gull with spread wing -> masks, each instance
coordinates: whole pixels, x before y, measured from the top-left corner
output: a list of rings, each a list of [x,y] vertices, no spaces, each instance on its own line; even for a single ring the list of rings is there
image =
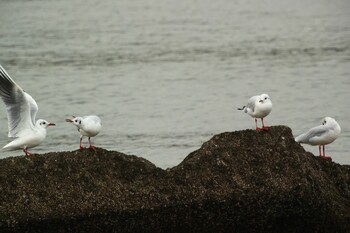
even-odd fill
[[[54,123],[50,123],[45,120],[40,119],[35,122],[36,115],[38,111],[38,106],[35,100],[18,85],[14,81],[0,64],[0,95],[6,106],[7,111],[8,125],[9,132],[7,136],[15,139],[3,147],[0,151],[9,151],[23,149],[25,155],[32,155],[27,149],[35,147],[42,143],[46,137],[46,127],[55,125]]]

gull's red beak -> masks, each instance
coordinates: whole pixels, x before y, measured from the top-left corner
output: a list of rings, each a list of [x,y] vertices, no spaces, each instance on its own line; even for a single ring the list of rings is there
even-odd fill
[[[48,123],[48,126],[56,126],[56,124],[52,123]]]

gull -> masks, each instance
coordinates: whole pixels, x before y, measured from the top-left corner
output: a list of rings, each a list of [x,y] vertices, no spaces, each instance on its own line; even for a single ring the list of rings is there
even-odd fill
[[[307,132],[298,136],[295,139],[296,142],[303,143],[311,145],[318,145],[319,147],[319,156],[325,158],[331,158],[330,156],[326,156],[325,153],[325,145],[329,144],[336,140],[341,132],[341,128],[340,126],[336,121],[336,120],[330,117],[325,117],[322,122],[322,125],[317,126],[311,129]],[[321,149],[323,150],[323,154],[321,153]]]
[[[267,116],[271,112],[272,108],[272,103],[269,96],[267,94],[263,94],[255,96],[254,96],[249,99],[247,105],[237,109],[249,114],[251,117],[255,118],[256,131],[264,130],[267,131],[270,127],[264,125],[264,123],[263,118]],[[257,124],[257,118],[260,118],[262,123],[262,128],[259,128]]]
[[[72,119],[66,119],[66,123],[67,122],[71,123],[77,127],[81,135],[80,138],[80,149],[85,149],[82,145],[82,140],[84,136],[88,137],[89,144],[89,148],[92,149],[96,149],[96,147],[91,144],[90,138],[95,136],[98,135],[102,127],[100,118],[98,116],[92,115],[88,115],[90,116],[79,117],[75,117],[74,115]]]
[[[54,126],[55,124],[42,119],[35,121],[36,115],[38,111],[38,106],[35,100],[18,85],[14,81],[8,74],[0,64],[0,95],[6,106],[7,111],[8,125],[9,132],[7,136],[15,139],[3,147],[0,151],[9,151],[23,149],[24,155],[32,155],[32,153],[28,152],[28,149],[35,147],[42,143],[46,137],[46,130],[48,126]]]

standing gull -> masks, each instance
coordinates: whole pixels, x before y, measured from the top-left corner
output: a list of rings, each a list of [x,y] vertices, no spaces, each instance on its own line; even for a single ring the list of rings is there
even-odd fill
[[[89,115],[91,116],[77,117],[73,116],[73,119],[66,119],[66,123],[67,122],[71,123],[77,127],[81,135],[80,138],[80,149],[85,149],[82,145],[82,140],[84,136],[88,137],[89,144],[89,148],[92,149],[96,149],[96,147],[91,144],[90,138],[96,136],[100,131],[102,126],[101,125],[101,121],[99,117],[94,115]]]
[[[325,153],[325,145],[329,144],[336,140],[340,133],[341,133],[341,129],[338,123],[333,118],[329,117],[325,117],[322,122],[322,125],[317,126],[311,129],[307,132],[296,137],[295,140],[296,142],[303,143],[311,145],[318,145],[319,147],[319,156],[325,158],[330,158],[330,156],[326,156]],[[321,149],[323,150],[323,154],[321,153]]]
[[[32,155],[27,149],[35,147],[42,143],[46,137],[46,127],[56,125],[41,119],[35,121],[36,115],[38,111],[38,106],[35,100],[18,85],[14,81],[7,73],[4,68],[0,65],[0,95],[6,106],[7,112],[9,134],[8,132],[8,137],[13,137],[15,139],[3,147],[0,151],[9,151],[23,149],[25,155]]]
[[[266,94],[262,94],[260,95],[254,96],[249,99],[247,105],[242,107],[243,108],[238,108],[238,110],[242,110],[246,113],[248,113],[251,117],[255,118],[256,131],[264,130],[267,131],[270,127],[264,125],[264,123],[263,118],[267,116],[271,112],[272,108],[272,103],[269,96]],[[262,128],[259,128],[257,124],[257,118],[260,118],[262,123]]]

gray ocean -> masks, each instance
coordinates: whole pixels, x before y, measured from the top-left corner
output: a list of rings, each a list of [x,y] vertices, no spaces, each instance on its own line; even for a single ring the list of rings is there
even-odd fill
[[[342,133],[336,141],[326,147],[326,152],[339,164],[350,164],[349,144],[350,134],[350,0],[188,0],[30,0],[0,0],[0,62],[14,80],[37,101],[39,108],[37,117],[56,123],[56,127],[49,128],[46,141],[30,151],[38,153],[77,150],[79,145],[79,134],[75,127],[65,122],[65,117],[95,114],[102,118],[103,130],[93,141],[96,146],[142,157],[163,168],[176,166],[191,152],[197,149],[214,135],[223,132],[255,128],[253,118],[235,109],[243,106],[251,96],[266,93],[272,98],[273,110],[265,120],[266,125],[288,125],[296,136],[321,123],[322,118],[326,116],[334,117],[342,127]],[[7,136],[7,118],[5,106],[0,102],[0,147],[11,141]],[[0,157],[23,155],[21,151],[1,153]],[[305,149],[317,155],[319,148],[305,145]]]

